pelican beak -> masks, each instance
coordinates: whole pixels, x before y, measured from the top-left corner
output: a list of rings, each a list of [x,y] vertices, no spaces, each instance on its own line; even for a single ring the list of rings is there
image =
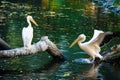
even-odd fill
[[[73,47],[77,42],[82,40],[81,36],[80,38],[79,36],[70,46],[69,48]]]
[[[30,20],[30,21],[37,26],[38,26],[38,25],[32,17]]]

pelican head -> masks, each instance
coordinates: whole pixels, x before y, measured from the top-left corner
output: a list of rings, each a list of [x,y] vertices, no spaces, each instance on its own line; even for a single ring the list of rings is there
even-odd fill
[[[86,38],[87,37],[83,34],[80,34],[76,40],[70,45],[70,48],[76,44],[78,42],[83,42]]]
[[[38,26],[38,25],[32,17],[33,16],[28,15],[27,18],[28,24],[29,22],[30,21],[37,26]]]

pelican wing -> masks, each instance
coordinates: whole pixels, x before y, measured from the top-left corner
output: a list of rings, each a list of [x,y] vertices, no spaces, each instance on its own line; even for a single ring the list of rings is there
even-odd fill
[[[97,30],[95,30],[94,33],[93,38],[88,42],[91,44],[95,44],[101,47],[107,43],[113,38],[112,33],[113,32],[105,32]]]
[[[101,33],[105,33],[102,31],[98,30],[94,30],[94,34],[92,38],[89,42],[90,43],[94,43],[92,42],[98,41],[96,40],[100,37],[98,37]]]
[[[99,45],[103,42],[105,35],[105,33],[101,33],[93,40],[94,41],[90,43],[93,44],[95,44],[99,46],[101,46]]]

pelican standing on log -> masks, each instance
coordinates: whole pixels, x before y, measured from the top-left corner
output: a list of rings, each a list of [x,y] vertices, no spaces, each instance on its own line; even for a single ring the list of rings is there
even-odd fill
[[[70,48],[76,44],[77,42],[79,46],[83,51],[84,51],[90,56],[92,57],[92,61],[93,63],[96,57],[102,60],[103,57],[101,56],[99,52],[100,52],[101,48],[99,47],[101,47],[105,44],[109,42],[113,37],[120,36],[120,35],[117,35],[117,33],[109,32],[105,32],[98,30],[94,30],[94,34],[92,38],[92,39],[87,42],[84,42],[86,38],[87,37],[83,34],[79,35],[77,39],[70,45]]]
[[[24,27],[22,31],[22,36],[24,47],[25,47],[29,48],[31,45],[32,40],[33,36],[33,28],[31,22],[35,24],[37,27],[38,25],[32,17],[33,16],[28,15],[27,17],[28,27]]]

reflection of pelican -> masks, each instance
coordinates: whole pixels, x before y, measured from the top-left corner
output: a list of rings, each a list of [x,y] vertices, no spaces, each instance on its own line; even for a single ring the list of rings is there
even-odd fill
[[[103,75],[99,73],[99,71],[101,66],[102,65],[98,64],[93,63],[88,69],[82,72],[82,75],[80,71],[80,73],[76,79],[77,80],[83,80],[81,79],[88,80],[103,80]],[[81,78],[81,76],[82,76],[82,77]]]
[[[93,62],[96,56],[97,57],[101,59],[102,59],[102,57],[99,53],[100,51],[100,47],[104,45],[106,43],[110,41],[110,39],[114,38],[112,37],[113,33],[111,32],[105,32],[98,30],[94,30],[94,34],[91,40],[87,42],[83,43],[82,43],[86,38],[87,37],[83,34],[79,35],[77,39],[72,43],[70,47],[74,46],[78,41],[78,43],[79,47],[83,50],[89,55],[93,58]]]
[[[32,21],[37,27],[38,25],[34,20],[32,17],[33,16],[27,16],[28,27],[24,27],[22,31],[22,40],[23,38],[24,47],[30,47],[31,45],[32,40],[33,36],[33,29],[31,23]],[[31,22],[30,23],[30,21],[31,21]]]

